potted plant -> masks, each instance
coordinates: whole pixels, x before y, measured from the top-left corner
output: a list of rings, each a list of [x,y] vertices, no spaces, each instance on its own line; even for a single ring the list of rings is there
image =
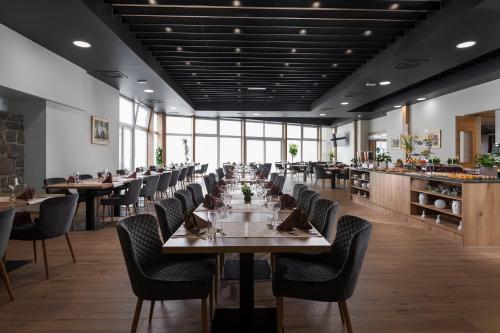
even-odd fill
[[[354,167],[357,167],[358,166],[358,162],[357,158],[353,158],[349,161],[351,161],[351,165]]]
[[[242,192],[244,196],[244,202],[247,203],[251,203],[251,200],[254,193],[252,193],[251,188],[246,184],[245,183],[242,187]]]
[[[459,162],[457,157],[448,157],[447,162],[448,165],[457,165]]]
[[[186,163],[190,162],[189,161],[189,156],[188,158],[189,152],[189,148],[188,143],[186,138],[183,138],[182,141],[184,147],[184,151]]]
[[[414,150],[414,139],[412,136],[408,135],[402,135],[401,138],[401,146],[405,151],[405,155],[406,159],[409,159],[410,158],[412,153]]]
[[[332,163],[333,163],[334,159],[335,159],[335,155],[333,151],[330,151],[328,154],[329,162]]]
[[[156,165],[161,168],[163,165],[163,149],[161,147],[157,147],[155,151],[155,157]]]
[[[483,153],[485,154],[478,155],[475,160],[475,163],[480,166],[480,174],[483,175],[490,176],[494,176],[496,177],[498,172],[496,167],[500,165],[500,159],[495,154],[491,153]]]
[[[389,153],[383,151],[382,149],[378,148],[376,150],[376,161],[379,167],[381,167],[386,168],[391,161],[392,163],[392,158]]]
[[[293,164],[293,160],[296,155],[297,155],[298,151],[298,145],[296,144],[290,144],[289,147],[289,152],[292,158],[292,162]]]

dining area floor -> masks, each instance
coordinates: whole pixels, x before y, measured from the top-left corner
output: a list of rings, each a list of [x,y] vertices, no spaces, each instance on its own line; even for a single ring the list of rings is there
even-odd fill
[[[373,232],[355,294],[348,303],[354,332],[420,332],[491,333],[500,331],[500,252],[498,248],[464,248],[416,225],[411,225],[400,218],[351,202],[346,191],[341,187],[334,189],[315,187],[322,197],[340,202],[339,217],[346,214],[357,215],[373,223]],[[38,263],[30,263],[12,271],[9,275],[15,295],[15,301],[10,302],[5,288],[0,288],[0,332],[129,332],[137,298],[132,293],[114,222],[108,223],[104,228],[94,231],[72,231],[71,235],[77,263],[72,262],[65,239],[61,238],[47,241],[51,279],[45,280],[43,261],[38,257]],[[289,299],[285,299],[284,316],[284,332],[345,332],[336,304]],[[143,308],[138,332],[198,332],[200,327],[199,300],[171,301],[156,305],[151,321],[148,320],[148,307]],[[220,284],[218,306],[238,307],[239,289],[237,281],[224,281]],[[8,260],[33,260],[32,242],[10,241],[6,255]],[[273,306],[275,301],[272,293],[270,279],[255,282],[255,306]],[[290,193],[294,185],[303,179],[287,177],[284,193]],[[74,224],[83,223],[85,210],[81,207]],[[148,213],[155,214],[152,204]],[[312,182],[307,184],[311,188],[315,186]]]

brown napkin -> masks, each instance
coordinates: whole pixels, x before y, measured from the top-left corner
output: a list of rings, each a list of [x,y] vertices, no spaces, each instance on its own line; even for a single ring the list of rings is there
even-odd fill
[[[76,183],[76,178],[73,176],[69,176],[67,180],[67,183]]]
[[[212,187],[212,191],[211,195],[217,198],[220,198],[221,192],[221,188],[217,184]]]
[[[127,178],[137,178],[137,172],[135,172],[131,173],[128,177],[127,175]]]
[[[273,185],[273,182],[271,181],[269,181],[265,183],[264,187],[267,189],[271,189]]]
[[[164,168],[160,168],[159,167],[158,172],[162,173],[166,170]]]
[[[135,172],[140,172],[141,170],[141,168],[137,167],[135,170]]]
[[[277,228],[280,231],[289,231],[294,229],[292,228],[296,228],[304,230],[308,230],[312,229],[311,225],[307,222],[307,217],[303,210],[299,208],[294,210]]]
[[[296,199],[292,196],[288,194],[283,194],[280,198],[280,202],[282,210],[283,209],[292,209],[297,207],[297,204]]]
[[[227,172],[225,176],[227,178],[225,179],[230,179],[234,178],[234,176],[233,172]]]
[[[282,194],[282,192],[280,191],[278,186],[273,185],[269,191],[268,189],[268,195],[277,195],[281,196]]]
[[[26,188],[23,193],[17,196],[16,199],[23,200],[27,201],[34,198],[35,193],[35,189],[33,188]]]
[[[103,183],[112,183],[112,174],[110,173],[108,173],[106,177],[102,182]]]
[[[145,175],[149,175],[147,176],[151,175],[151,171],[149,170],[147,170],[144,174]]]
[[[98,177],[99,178],[104,178],[104,173],[103,172],[99,172],[97,173]]]
[[[222,180],[220,180],[216,183],[220,186],[222,186],[226,185],[226,182],[225,181],[221,179]]]
[[[222,206],[223,203],[216,197],[210,194],[206,194],[203,201],[203,207],[204,207],[211,210]]]
[[[193,213],[189,212],[184,217],[184,224],[185,228],[189,230],[206,228],[209,227],[210,223],[203,220],[194,215]]]

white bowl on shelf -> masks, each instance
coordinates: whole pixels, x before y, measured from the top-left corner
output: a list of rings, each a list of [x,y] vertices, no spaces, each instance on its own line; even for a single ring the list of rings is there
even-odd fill
[[[437,208],[442,209],[446,208],[446,203],[445,201],[441,199],[437,199],[434,203],[434,206]]]

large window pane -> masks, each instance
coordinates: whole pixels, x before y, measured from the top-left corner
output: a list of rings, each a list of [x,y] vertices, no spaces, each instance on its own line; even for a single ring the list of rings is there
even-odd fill
[[[261,137],[264,135],[263,130],[263,123],[250,122],[246,122],[246,136],[249,137]]]
[[[183,134],[192,134],[192,118],[186,117],[171,117],[167,116],[166,119],[166,130],[168,134],[174,134],[172,133]]]
[[[287,125],[287,138],[295,138],[300,139],[301,137],[301,126],[299,125]]]
[[[135,162],[134,160],[135,167],[147,167],[147,132],[143,130],[137,129],[135,129]]]
[[[317,132],[317,128],[315,127],[303,127],[303,138],[310,139],[317,139],[318,137]]]
[[[131,170],[132,168],[132,130],[129,128],[123,127],[122,131],[123,139],[123,163],[122,167],[125,169]]]
[[[182,139],[187,139],[187,144],[189,149],[188,156],[189,162],[193,161],[192,160],[192,138],[193,137],[189,136],[167,135],[166,140],[167,140],[166,147],[166,156],[167,164],[174,163],[186,163],[186,160],[184,146]]]
[[[153,130],[154,132],[158,132],[159,131],[158,124],[159,120],[159,116],[156,112],[154,113],[153,114]]]
[[[317,153],[318,143],[317,141],[308,141],[304,140],[302,143],[302,160],[307,162],[310,161],[317,161],[318,159]]]
[[[119,103],[119,119],[121,123],[124,123],[129,125],[133,125],[134,111],[134,106],[133,102],[125,98],[121,97],[120,96]]]
[[[241,138],[234,138],[220,137],[220,163],[222,164],[228,162],[233,163],[233,162],[237,163],[241,163]]]
[[[220,135],[229,136],[241,136],[241,123],[240,121],[236,121],[220,120],[219,124],[220,130]]]
[[[218,166],[217,157],[217,148],[218,150],[217,142],[217,137],[210,137],[196,136],[195,139],[196,146],[197,148],[195,154],[196,154],[195,159],[197,163],[203,164],[207,163],[209,164],[208,168],[208,172],[214,172]]]
[[[217,133],[217,121],[215,120],[200,119],[196,119],[195,124],[195,133],[200,134],[212,134],[216,135]]]
[[[278,124],[266,123],[265,126],[265,136],[269,138],[282,138],[282,124]]]
[[[258,163],[262,163],[264,159],[264,141],[260,140],[247,140],[247,160],[246,158],[247,163],[255,162]]]
[[[301,155],[302,151],[301,146],[301,141],[299,140],[287,140],[287,148],[286,146],[287,154],[287,161],[292,162],[297,162],[301,161]],[[289,148],[291,144],[297,144],[298,147],[298,151],[296,157],[292,159],[292,157],[289,152]]]
[[[149,117],[149,110],[142,106],[139,106],[137,110],[137,114],[136,123],[137,126],[145,127],[147,128],[148,127]]]
[[[281,155],[281,141],[266,141],[265,146],[266,146],[265,157],[265,162],[268,163],[273,163],[274,166],[274,162],[279,162],[282,160]]]

